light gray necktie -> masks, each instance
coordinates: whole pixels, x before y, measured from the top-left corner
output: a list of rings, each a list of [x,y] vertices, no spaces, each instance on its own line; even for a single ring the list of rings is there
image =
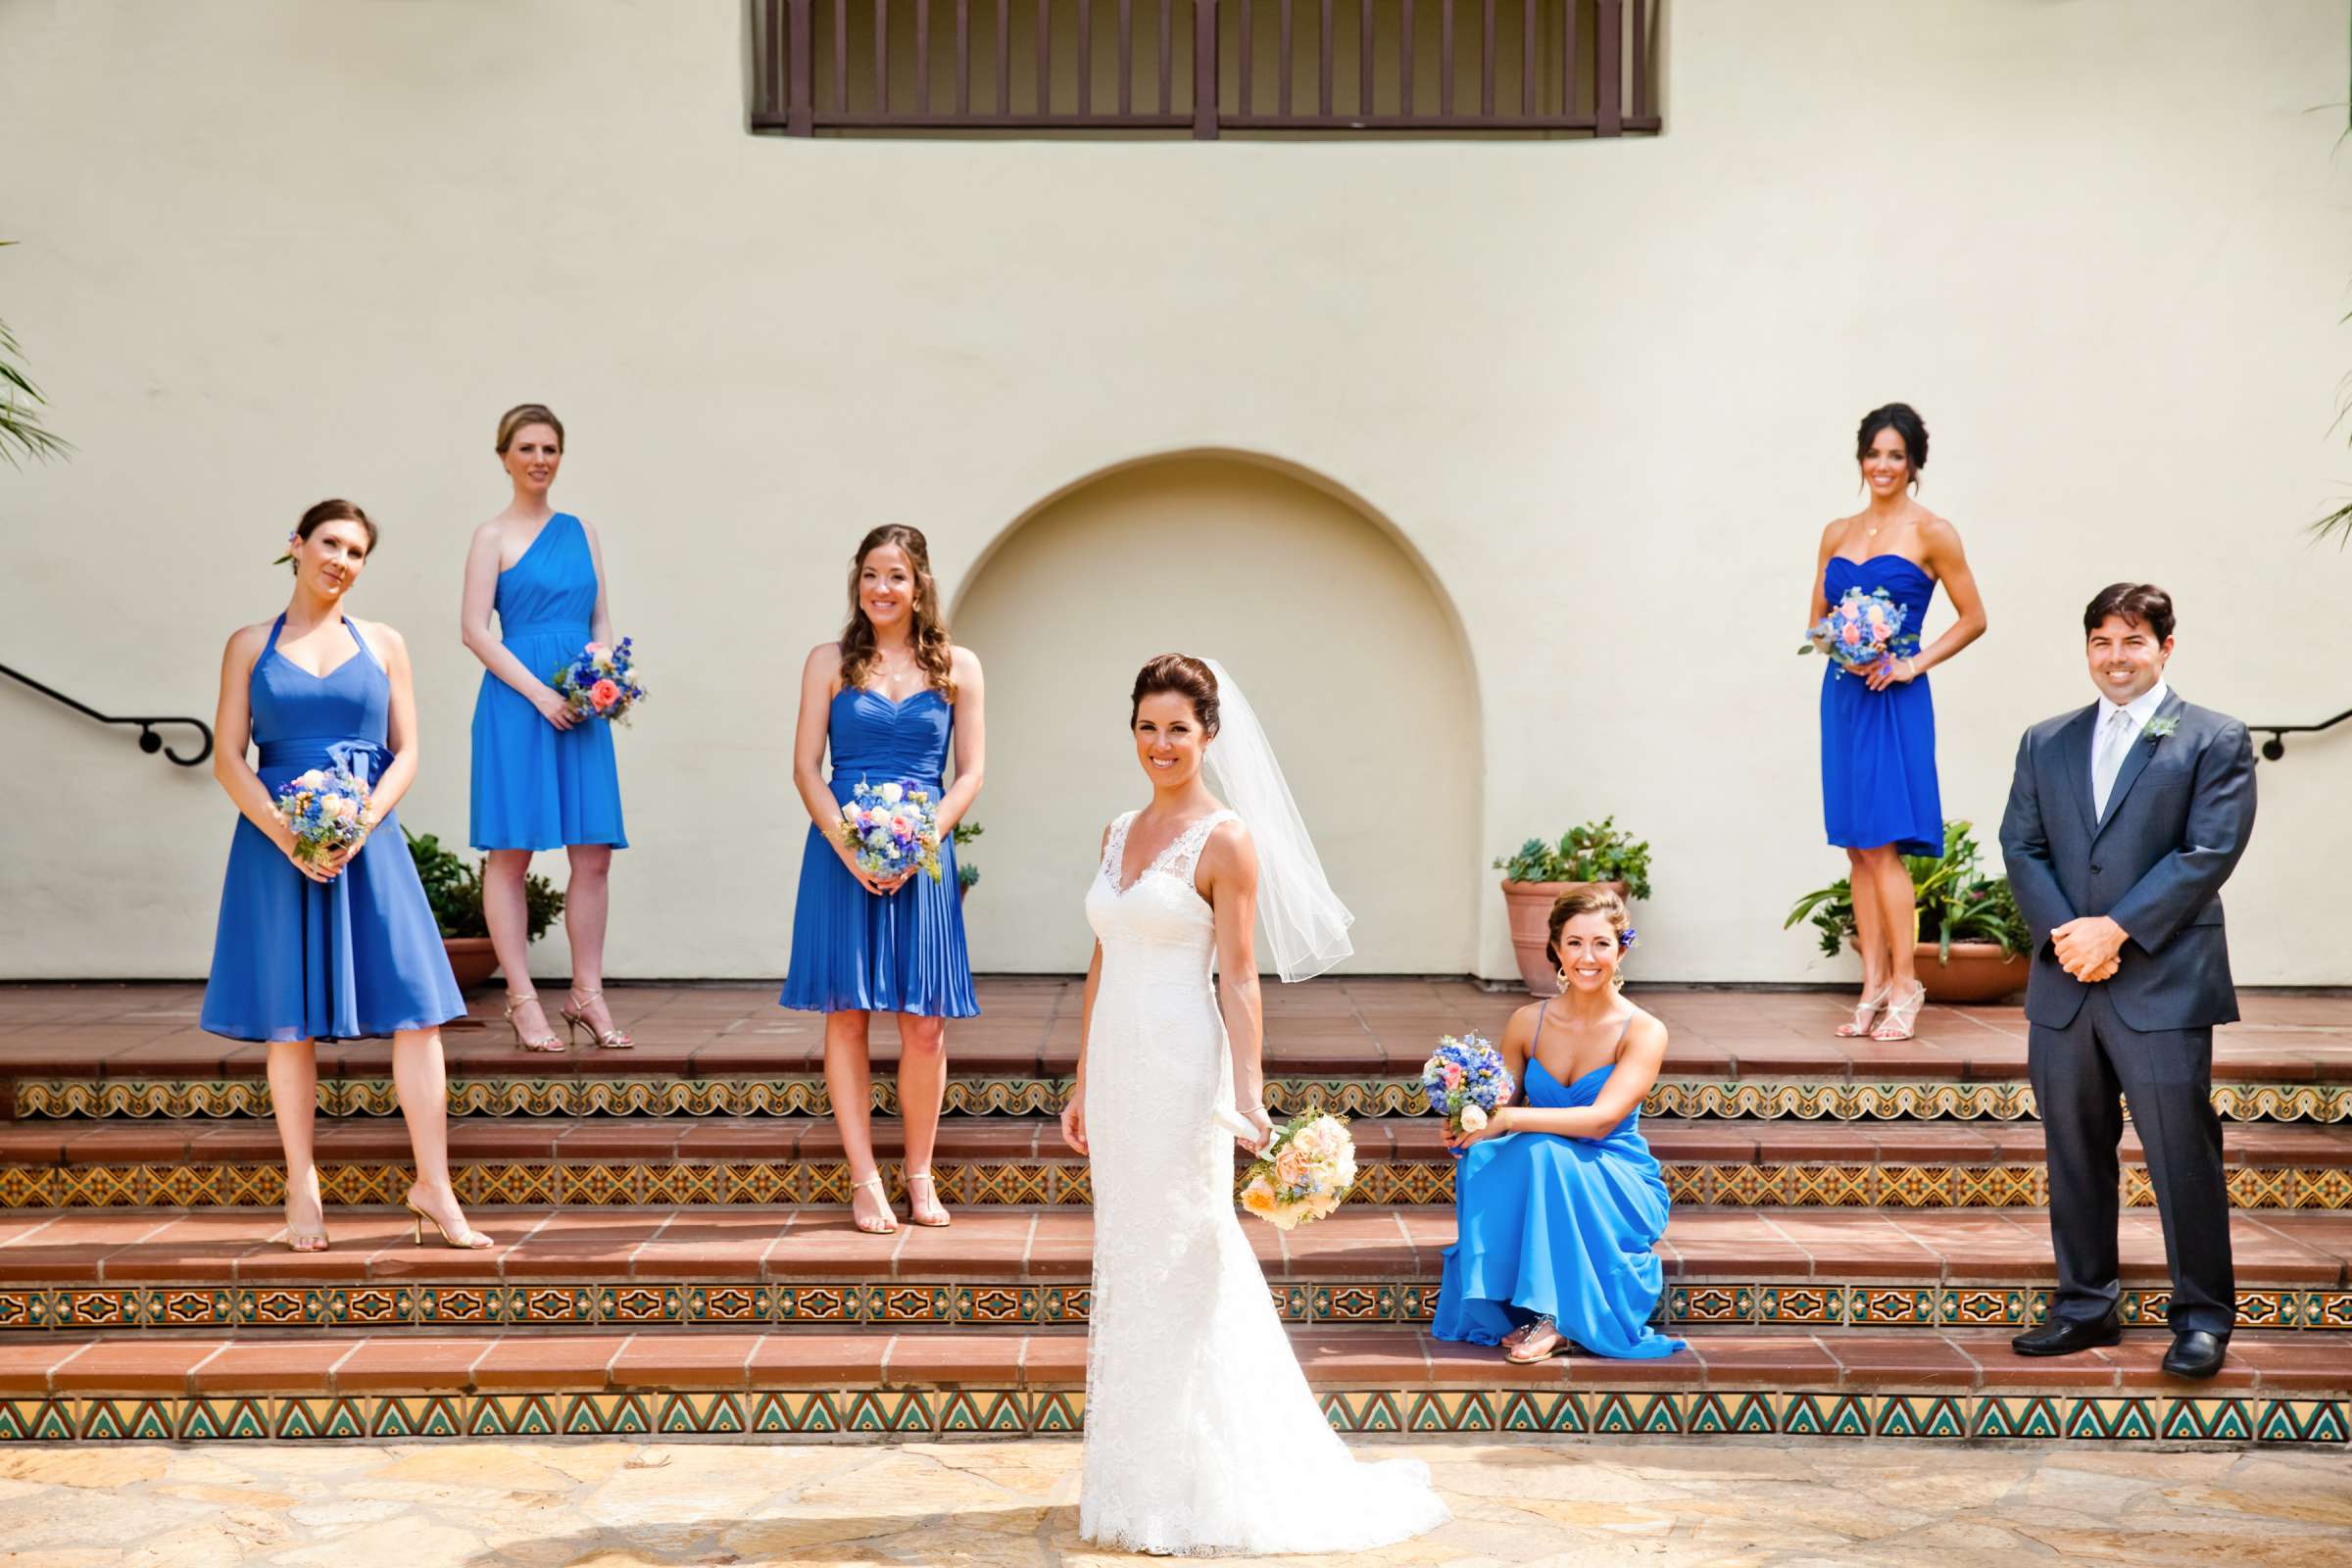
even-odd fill
[[[2129,711],[2120,708],[2113,710],[2101,731],[2093,761],[2094,819],[2104,818],[2116,779],[2135,729]]]

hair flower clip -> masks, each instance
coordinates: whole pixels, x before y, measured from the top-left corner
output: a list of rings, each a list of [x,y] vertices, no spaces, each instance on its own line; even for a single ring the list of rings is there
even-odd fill
[[[1630,951],[1636,944],[1638,933],[1636,928],[1629,926],[1619,935],[1619,946],[1621,951]]]
[[[299,542],[299,531],[291,531],[286,536],[287,551],[270,563],[272,565],[288,564],[293,560],[293,549]]]

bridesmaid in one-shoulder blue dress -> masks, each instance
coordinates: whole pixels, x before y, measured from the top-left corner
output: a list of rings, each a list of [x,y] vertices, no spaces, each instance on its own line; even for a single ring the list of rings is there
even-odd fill
[[[1928,434],[1915,410],[1893,403],[1866,415],[1857,434],[1856,460],[1871,500],[1867,510],[1826,527],[1811,600],[1815,622],[1849,592],[1883,592],[1904,612],[1898,651],[1872,669],[1851,671],[1828,660],[1819,696],[1821,772],[1826,838],[1847,852],[1856,946],[1864,967],[1863,993],[1838,1036],[1895,1041],[1911,1039],[1927,991],[1915,973],[1916,901],[1903,856],[1940,857],[1945,837],[1936,770],[1935,712],[1926,672],[1983,634],[1986,620],[1958,534],[1949,522],[1923,510],[1909,495],[1927,459]],[[1954,619],[1931,646],[1922,635],[1939,579],[1949,594]]]
[[[795,782],[809,818],[802,855],[784,1007],[825,1013],[825,1070],[833,1113],[853,1181],[854,1224],[864,1233],[886,1236],[898,1228],[875,1153],[870,1119],[869,1016],[894,1013],[900,1042],[898,1086],[907,1195],[916,1224],[947,1225],[929,1170],[945,1085],[945,1020],[978,1014],[967,955],[952,832],[982,787],[982,677],[977,658],[951,643],[921,532],[900,524],[869,531],[852,559],[850,620],[841,640],[814,648],[805,667],[794,756]],[[891,884],[853,869],[838,840],[839,808],[861,783],[916,786],[931,792],[942,832],[938,880],[918,871]]]
[[[1599,1138],[1581,1138],[1527,1131],[1480,1140],[1464,1151],[1456,1173],[1458,1240],[1446,1250],[1432,1334],[1439,1339],[1498,1346],[1517,1331],[1548,1320],[1561,1336],[1594,1354],[1614,1358],[1655,1358],[1681,1350],[1685,1344],[1648,1327],[1664,1284],[1655,1246],[1666,1230],[1670,1203],[1659,1166],[1641,1136],[1639,1105]],[[1611,1059],[1564,1086],[1553,1078],[1537,1052],[1548,1004],[1541,1004],[1524,1072],[1524,1105],[1540,1109],[1592,1106],[1618,1064]]]
[[[525,1051],[562,1052],[530,982],[526,878],[532,853],[564,847],[570,866],[563,917],[571,960],[571,996],[559,1014],[575,1037],[583,1032],[601,1049],[625,1049],[635,1042],[614,1024],[603,992],[611,852],[626,846],[611,722],[570,709],[554,690],[551,677],[591,644],[615,642],[598,539],[577,516],[551,508],[547,498],[564,457],[564,426],[544,405],[524,404],[501,416],[496,449],[514,490],[509,509],[476,530],[467,560],[463,618],[466,643],[485,666],[473,713],[470,844],[485,851],[484,918],[509,988],[505,1016]]]
[[[231,843],[200,1026],[229,1038],[267,1043],[272,1106],[287,1159],[287,1245],[297,1252],[326,1248],[312,1136],[317,1088],[314,1041],[392,1037],[394,1078],[418,1175],[406,1200],[420,1228],[430,1219],[451,1247],[488,1247],[491,1241],[468,1228],[450,1183],[446,1148],[445,1075],[438,1025],[466,1012],[394,808],[414,778],[416,721],[405,646],[389,626],[360,627],[341,607],[375,542],[376,526],[352,503],[328,500],[304,514],[290,554],[297,577],[293,602],[268,628],[245,627],[228,644],[218,714],[216,774],[241,811]],[[368,784],[367,833],[356,850],[323,864],[296,861],[292,835],[274,808],[277,790],[307,770],[341,765]],[[259,748],[259,770],[246,758],[249,743]]]

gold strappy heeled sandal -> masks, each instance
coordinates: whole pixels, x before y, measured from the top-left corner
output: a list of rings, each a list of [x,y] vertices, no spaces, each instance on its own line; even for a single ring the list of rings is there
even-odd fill
[[[879,1236],[895,1235],[899,1228],[895,1212],[890,1205],[884,1181],[877,1175],[853,1183],[854,1188],[872,1191],[883,1209],[884,1218],[880,1221],[870,1221],[855,1213],[855,1200],[853,1200],[853,1223],[858,1230],[865,1234]]]
[[[952,1217],[938,1201],[935,1181],[929,1172],[907,1172],[905,1180],[909,1184],[920,1181],[932,1190],[932,1201],[940,1210],[941,1217],[934,1219],[923,1218],[919,1212],[913,1210],[911,1185],[909,1185],[910,1222],[925,1228],[948,1228],[953,1222]]]
[[[440,1235],[444,1246],[456,1250],[483,1250],[493,1248],[496,1244],[493,1238],[465,1225],[463,1237],[453,1237],[441,1221],[416,1203],[412,1193],[404,1201],[404,1206],[413,1217],[413,1243],[421,1247],[424,1224],[429,1222]]]
[[[514,1033],[517,1046],[524,1051],[536,1053],[560,1053],[565,1049],[564,1043],[551,1032],[539,1038],[526,1038],[514,1018],[515,1010],[519,1005],[537,1001],[537,994],[533,992],[517,995],[510,991],[502,1016]]]
[[[1860,1038],[1870,1034],[1877,1015],[1886,1005],[1893,985],[1889,980],[1872,993],[1866,993],[1854,1006],[1852,1021],[1835,1027],[1834,1036],[1840,1038]]]
[[[586,1004],[603,997],[603,991],[599,989],[584,993],[574,990],[569,993],[571,1005],[560,1009],[560,1014],[574,1033],[585,1031],[600,1049],[621,1050],[633,1047],[633,1038],[618,1028],[598,1031],[586,1014]]]

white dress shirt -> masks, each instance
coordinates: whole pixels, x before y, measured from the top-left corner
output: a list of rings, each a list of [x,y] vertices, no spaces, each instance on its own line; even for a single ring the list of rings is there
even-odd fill
[[[2170,693],[2168,685],[2161,678],[2154,686],[2126,705],[2118,705],[2103,697],[2099,700],[2091,747],[2091,787],[2095,820],[2104,818],[2115,781],[2132,745],[2137,741]]]

